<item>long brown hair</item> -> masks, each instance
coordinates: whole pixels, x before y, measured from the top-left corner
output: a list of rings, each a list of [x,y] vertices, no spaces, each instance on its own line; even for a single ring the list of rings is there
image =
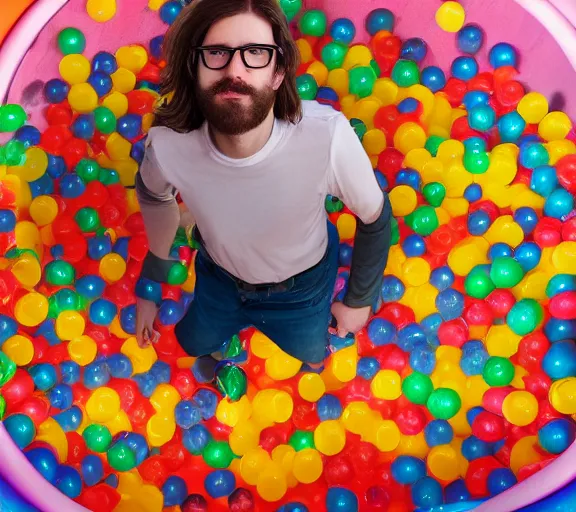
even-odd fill
[[[277,54],[276,71],[283,71],[286,75],[277,92],[274,107],[275,118],[295,123],[302,118],[302,108],[296,85],[296,74],[299,64],[299,51],[293,39],[285,16],[279,5],[278,0],[195,0],[183,10],[167,32],[163,46],[166,65],[162,73],[160,94],[170,96],[170,100],[164,102],[156,108],[154,126],[165,126],[179,132],[184,133],[200,128],[204,121],[204,117],[195,100],[195,83],[196,77],[191,75],[197,63],[192,47],[201,46],[208,31],[213,24],[221,19],[245,12],[253,12],[271,23],[275,43],[283,50],[283,55]]]

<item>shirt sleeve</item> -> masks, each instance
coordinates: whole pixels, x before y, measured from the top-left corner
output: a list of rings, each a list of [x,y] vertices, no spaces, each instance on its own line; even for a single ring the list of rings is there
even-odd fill
[[[329,194],[338,197],[365,224],[369,224],[377,219],[383,207],[383,193],[377,181],[371,162],[354,130],[350,125],[346,117],[342,114],[338,114],[332,122],[332,133],[328,174],[328,184]]]
[[[174,188],[166,178],[157,158],[155,150],[150,139],[147,140],[144,157],[139,170],[139,175],[141,179],[140,185],[145,185],[143,190],[141,186],[137,186],[137,192],[144,192],[148,199],[160,201],[172,201],[174,198]]]

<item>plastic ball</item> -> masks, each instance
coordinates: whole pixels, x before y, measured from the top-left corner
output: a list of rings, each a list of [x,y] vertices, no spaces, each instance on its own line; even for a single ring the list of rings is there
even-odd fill
[[[558,188],[549,194],[544,205],[544,214],[547,216],[560,219],[570,214],[574,209],[574,198],[573,194],[562,188]]]
[[[175,476],[170,476],[162,486],[161,491],[164,497],[164,506],[166,507],[182,505],[188,495],[188,491],[186,483],[181,477]]]
[[[55,481],[58,465],[58,461],[51,449],[42,447],[37,447],[29,450],[25,453],[27,459],[34,467],[48,482],[52,483]]]
[[[82,490],[82,480],[80,475],[77,470],[69,466],[60,465],[57,470],[54,485],[58,489],[66,496],[73,499],[78,497]]]
[[[463,27],[465,20],[465,11],[461,4],[455,1],[451,1],[444,2],[438,9],[435,16],[436,22],[441,29],[445,31],[454,33],[459,31]]]
[[[401,51],[401,58],[415,61],[415,62],[419,63],[426,57],[427,51],[427,45],[425,41],[420,38],[411,38],[406,40],[402,46]]]
[[[498,121],[498,129],[502,142],[517,142],[526,128],[526,123],[519,113],[515,111],[502,115]]]
[[[538,402],[534,396],[534,395],[526,391],[513,391],[504,398],[502,405],[502,412],[505,419],[513,425],[522,427],[528,425],[534,421],[538,413]]]
[[[492,107],[488,105],[480,105],[475,107],[468,112],[468,121],[471,128],[483,132],[488,132],[495,124],[496,118],[496,114]]]
[[[432,447],[445,444],[449,444],[452,440],[454,436],[453,428],[446,420],[436,419],[427,424],[424,430],[424,436],[429,447]]]
[[[438,481],[431,477],[425,476],[412,485],[411,493],[413,502],[415,506],[426,508],[443,504],[442,487]]]
[[[430,377],[422,373],[415,371],[406,377],[402,382],[402,392],[410,402],[421,405],[426,404],[433,390],[433,385]]]
[[[169,25],[172,25],[182,10],[183,7],[181,3],[177,1],[172,0],[163,4],[160,10],[160,17],[163,22]]]
[[[298,76],[296,80],[296,84],[298,92],[302,100],[314,100],[318,91],[318,86],[316,81],[312,75],[308,74],[304,74]]]
[[[453,62],[451,68],[452,76],[456,78],[464,81],[468,81],[475,77],[478,73],[479,69],[478,63],[476,61],[473,57],[467,57],[463,56],[461,57],[457,57]]]
[[[299,21],[299,27],[303,35],[321,37],[326,33],[327,27],[327,20],[326,15],[323,11],[311,9],[305,12]]]
[[[542,361],[542,369],[552,379],[559,379],[576,376],[576,348],[573,342],[569,340],[563,340],[551,344]]]
[[[394,14],[389,10],[385,8],[378,8],[371,11],[366,18],[365,27],[368,33],[373,36],[380,31],[385,31],[392,32],[394,28],[395,18]]]
[[[104,477],[104,468],[102,460],[98,456],[90,454],[83,459],[81,463],[81,472],[84,482],[88,486],[93,486],[99,483]]]
[[[396,482],[403,485],[415,483],[426,475],[426,464],[420,459],[412,456],[400,455],[392,462],[391,469],[392,475]]]
[[[52,79],[48,80],[44,86],[44,95],[46,99],[49,103],[54,104],[60,103],[66,99],[68,95],[70,89],[68,84],[64,81],[60,79]]]
[[[22,414],[13,414],[5,417],[3,424],[6,430],[16,445],[22,450],[28,446],[33,440],[36,434],[36,428],[29,416]]]
[[[449,419],[456,415],[461,406],[461,399],[457,392],[448,388],[436,388],[430,395],[426,403],[427,408],[434,417],[440,419]]]
[[[409,87],[418,84],[420,81],[420,72],[417,63],[411,60],[399,59],[392,70],[391,78],[399,87]]]
[[[510,469],[506,468],[497,468],[492,470],[488,476],[487,483],[487,488],[491,495],[496,495],[508,489],[517,483],[517,480],[515,475]]]
[[[484,34],[482,29],[478,25],[472,24],[467,24],[458,31],[457,38],[457,43],[459,50],[465,53],[473,55],[477,53],[483,45],[484,39]]]
[[[330,35],[334,41],[340,42],[347,45],[351,43],[355,37],[356,31],[355,27],[353,23],[350,19],[346,18],[338,18],[332,22],[330,29]]]
[[[228,470],[215,470],[207,475],[204,481],[204,487],[209,496],[214,499],[229,496],[234,491],[236,484],[235,474]]]
[[[0,133],[5,132],[15,132],[23,126],[27,118],[27,114],[21,106],[16,104],[7,104],[0,106]]]
[[[523,336],[531,333],[539,326],[543,319],[543,308],[538,302],[533,299],[520,299],[511,309],[506,317],[506,321],[512,331],[518,335]]]
[[[549,155],[543,144],[535,142],[531,142],[521,146],[520,149],[519,161],[521,165],[529,169],[534,169],[543,166],[547,166],[549,162]]]
[[[499,43],[492,47],[489,53],[489,61],[491,66],[495,69],[505,66],[517,67],[517,53],[514,47],[507,43]]]
[[[434,93],[439,91],[443,89],[446,85],[446,79],[444,71],[440,68],[436,66],[428,66],[422,70],[421,77],[421,81],[424,86],[429,89]]]
[[[538,441],[541,447],[549,453],[557,455],[563,452],[574,442],[576,435],[576,428],[573,422],[564,418],[558,418],[550,421],[538,430]]]
[[[326,495],[326,508],[327,512],[358,512],[358,498],[351,490],[341,487],[330,487]]]
[[[72,27],[68,27],[59,32],[57,40],[59,49],[63,55],[76,54],[82,54],[86,46],[86,39],[83,33],[77,29]]]

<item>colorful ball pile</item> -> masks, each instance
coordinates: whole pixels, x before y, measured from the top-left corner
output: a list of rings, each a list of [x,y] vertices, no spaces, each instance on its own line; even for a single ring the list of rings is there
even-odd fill
[[[0,413],[6,429],[37,470],[66,495],[94,511],[151,511],[254,510],[350,512],[360,510],[410,510],[498,494],[542,468],[574,442],[576,406],[576,143],[571,121],[563,112],[550,112],[545,96],[527,90],[516,80],[518,56],[513,46],[502,42],[488,51],[492,71],[480,70],[474,56],[484,42],[480,27],[464,24],[465,14],[457,2],[445,2],[436,17],[440,27],[454,34],[463,55],[455,60],[449,73],[434,66],[420,66],[429,48],[421,38],[403,41],[393,33],[395,16],[385,8],[372,11],[366,21],[370,45],[354,44],[356,28],[348,18],[329,22],[325,13],[313,9],[300,14],[301,1],[279,2],[294,26],[302,61],[297,80],[300,97],[333,106],[348,117],[371,160],[381,187],[388,192],[395,217],[392,247],[382,286],[382,305],[350,346],[337,346],[321,374],[309,371],[259,332],[248,328],[235,339],[234,357],[248,375],[248,388],[223,396],[220,390],[203,383],[194,361],[185,357],[172,332],[192,298],[194,244],[180,231],[172,248],[185,270],[172,284],[146,290],[162,302],[158,316],[159,344],[143,349],[135,341],[135,287],[148,243],[132,187],[158,96],[162,37],[86,58],[84,34],[71,27],[59,34],[60,75],[45,82],[47,130],[26,125],[26,113],[17,105],[0,106],[0,131],[16,133],[0,150],[0,296],[5,297],[0,310]],[[325,206],[341,237],[338,298],[345,293],[356,223],[355,217],[337,197],[328,197]],[[169,25],[187,2],[149,0],[149,5]],[[115,1],[88,0],[90,14],[101,22],[115,14]]]

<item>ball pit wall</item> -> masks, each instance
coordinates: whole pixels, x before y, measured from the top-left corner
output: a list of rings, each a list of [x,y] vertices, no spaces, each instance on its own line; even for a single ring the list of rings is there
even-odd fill
[[[576,90],[573,86],[576,79],[576,3],[571,0],[463,0],[468,20],[487,28],[487,48],[500,41],[509,41],[517,47],[521,55],[530,55],[529,59],[522,62],[520,79],[529,82],[530,89],[542,92],[551,100],[551,109],[561,109],[576,119]],[[42,129],[45,122],[40,114],[43,106],[22,100],[31,76],[55,76],[57,72],[52,59],[43,59],[42,52],[25,55],[32,45],[54,51],[48,43],[60,29],[74,22],[74,13],[79,14],[84,2],[61,0],[26,1],[23,14],[14,27],[7,27],[0,35],[4,41],[0,49],[0,97],[8,102],[22,103],[32,115],[31,122]],[[38,509],[46,512],[61,511],[79,512],[87,510],[66,497],[41,477],[11,440],[4,427],[0,422],[0,444],[2,451],[0,462],[0,509],[3,504],[17,512]],[[479,512],[516,510],[520,507],[532,504],[529,511],[546,510],[544,500],[552,506],[552,501],[573,488],[576,477],[576,445],[572,445],[553,463],[513,488],[475,508]],[[398,15],[397,32],[402,37],[422,36],[429,44],[430,50],[425,64],[448,68],[456,53],[453,35],[441,32],[435,27],[434,18],[437,2],[417,2],[406,0],[390,0],[385,5]],[[139,13],[128,6],[129,2],[121,2],[116,19],[102,26],[102,32],[88,39],[87,53],[108,48],[108,35],[122,26],[122,38],[126,43],[137,40],[140,28],[137,20]],[[365,14],[383,3],[372,0],[363,0],[361,9],[348,0],[307,0],[304,8],[324,8],[332,18],[349,17],[359,30],[357,41],[365,42],[369,36],[362,30]],[[487,54],[485,49],[479,56],[480,66],[486,65]],[[65,13],[61,10],[67,3],[71,3]],[[158,22],[158,33],[163,26]]]

